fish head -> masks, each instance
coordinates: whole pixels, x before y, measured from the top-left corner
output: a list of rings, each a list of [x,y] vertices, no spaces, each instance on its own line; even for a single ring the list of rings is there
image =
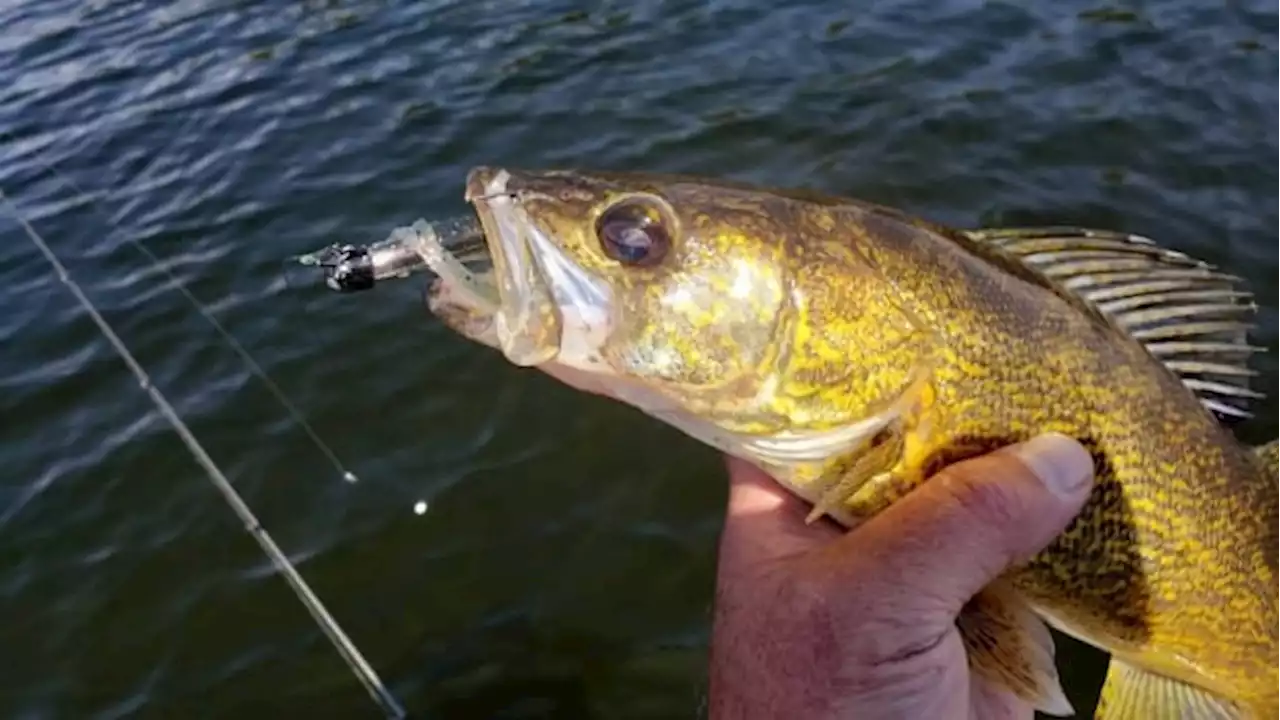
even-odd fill
[[[468,174],[467,195],[481,221],[490,254],[497,301],[492,308],[461,307],[446,278],[434,292],[432,309],[460,332],[501,350],[512,364],[538,367],[638,407],[725,451],[771,463],[817,461],[839,453],[898,404],[924,365],[923,330],[894,298],[895,290],[840,225],[842,206],[835,201],[699,179],[654,174],[529,171],[482,167]]]

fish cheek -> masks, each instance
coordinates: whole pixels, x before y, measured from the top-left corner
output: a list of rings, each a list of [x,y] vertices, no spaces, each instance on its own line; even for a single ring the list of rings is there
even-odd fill
[[[796,401],[792,419],[799,424],[821,427],[861,420],[899,398],[928,361],[932,348],[927,331],[902,312],[894,289],[843,249],[809,248],[804,262],[797,263],[792,276],[795,316],[791,334],[792,349],[783,368],[781,392]]]
[[[753,386],[760,380],[756,372],[772,351],[784,298],[782,283],[772,276],[753,278],[749,293],[734,293],[717,280],[719,273],[671,273],[658,282],[634,287],[620,298],[615,329],[604,353],[614,367],[633,375],[675,386],[705,389],[746,382]]]

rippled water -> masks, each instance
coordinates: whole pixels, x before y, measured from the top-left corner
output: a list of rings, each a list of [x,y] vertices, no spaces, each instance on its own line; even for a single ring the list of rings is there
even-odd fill
[[[481,162],[677,170],[846,192],[956,224],[1054,222],[1101,225],[1141,232],[1248,277],[1261,303],[1261,389],[1276,396],[1277,63],[1274,3],[1164,0],[1116,5],[896,0],[872,3],[666,0],[648,3],[336,0],[305,2],[0,0],[0,187],[49,240],[399,697],[421,717],[690,717],[700,711],[714,554],[724,488],[716,455],[629,409],[575,393],[453,336],[425,316],[413,282],[357,297],[329,296],[305,276],[286,284],[281,259],[336,241],[368,242],[411,220],[460,212],[464,170]],[[0,223],[0,382],[5,426],[0,461],[0,714],[6,717],[371,716],[375,709],[73,299],[12,222]],[[266,366],[362,482],[347,485],[201,317],[128,241],[143,241]],[[1100,682],[1101,657],[1068,643],[1063,674],[1085,708]],[[1276,403],[1268,399],[1247,438],[1275,436]]]

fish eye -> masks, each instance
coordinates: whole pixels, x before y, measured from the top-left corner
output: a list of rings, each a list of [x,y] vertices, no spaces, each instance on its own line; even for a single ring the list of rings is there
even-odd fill
[[[671,246],[671,238],[664,222],[664,214],[652,202],[631,198],[614,205],[603,212],[596,222],[596,233],[604,254],[624,265],[635,267],[649,267],[657,264],[665,257]]]

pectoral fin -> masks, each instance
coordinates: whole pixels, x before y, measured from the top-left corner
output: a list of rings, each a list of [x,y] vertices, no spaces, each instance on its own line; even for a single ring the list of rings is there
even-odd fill
[[[1002,584],[998,583],[983,590],[964,607],[957,619],[957,625],[966,649],[972,671],[990,683],[1008,690],[1040,711],[1049,715],[1068,716],[1074,712],[1072,706],[1062,690],[1054,660],[1054,643],[1048,628],[1023,600]]]
[[[1240,720],[1245,717],[1233,704],[1205,691],[1182,682],[1142,670],[1113,657],[1109,669],[1095,716],[1096,720],[1150,720],[1156,718],[1163,720]]]

